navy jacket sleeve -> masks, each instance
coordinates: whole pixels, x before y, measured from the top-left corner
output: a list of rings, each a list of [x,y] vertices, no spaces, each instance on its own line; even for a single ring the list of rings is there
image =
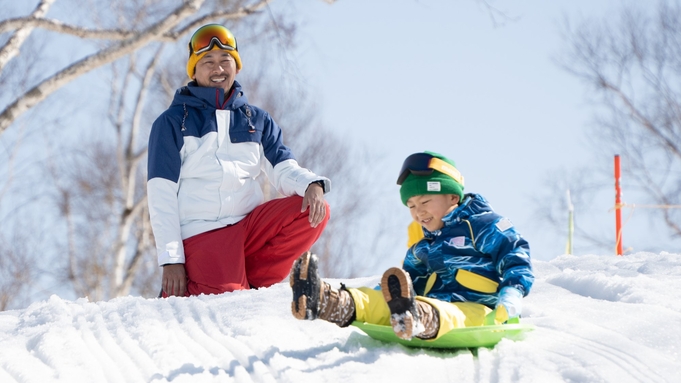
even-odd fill
[[[501,280],[499,290],[507,285],[520,290],[525,297],[529,292],[534,280],[529,251],[529,243],[518,234],[510,221],[506,218],[494,214],[484,217],[475,224],[480,227],[477,231],[476,244],[481,252],[490,255]]]

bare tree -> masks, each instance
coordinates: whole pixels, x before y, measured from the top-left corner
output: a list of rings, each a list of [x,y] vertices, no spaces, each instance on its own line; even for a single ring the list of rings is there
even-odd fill
[[[34,266],[36,258],[34,255],[34,250],[30,244],[31,240],[25,235],[29,232],[25,230],[9,230],[0,234],[0,311],[10,308],[13,302],[23,298],[28,292],[27,286],[34,282],[37,276],[38,272]]]
[[[134,281],[143,265],[153,270],[143,284],[137,284],[140,290],[149,291],[158,285],[158,271],[153,262],[155,251],[146,207],[145,180],[146,131],[142,114],[146,99],[160,56],[160,45],[148,62],[141,66],[142,72],[138,73],[137,54],[113,64],[108,118],[109,131],[104,130],[94,139],[85,141],[86,149],[65,150],[73,155],[60,157],[60,161],[48,162],[46,177],[52,177],[55,186],[54,201],[66,225],[66,244],[67,263],[64,275],[76,294],[98,300],[129,294]],[[123,67],[119,77],[117,67]]]
[[[662,1],[654,12],[642,5],[623,8],[617,16],[583,21],[573,28],[568,21],[565,29],[568,48],[560,59],[561,66],[592,89],[590,101],[597,109],[592,130],[589,137],[596,155],[600,156],[600,162],[609,165],[602,170],[592,166],[577,170],[584,181],[593,185],[573,192],[590,193],[606,190],[612,194],[612,155],[622,154],[623,172],[628,180],[626,197],[641,208],[650,207],[636,214],[646,214],[654,224],[663,224],[672,239],[681,236],[681,158],[681,8],[678,2]]]

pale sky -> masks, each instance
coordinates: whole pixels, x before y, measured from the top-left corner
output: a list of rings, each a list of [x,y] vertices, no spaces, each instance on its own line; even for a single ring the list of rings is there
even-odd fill
[[[485,196],[499,213],[508,217],[530,242],[533,258],[550,259],[564,252],[567,235],[557,236],[533,222],[533,198],[545,185],[548,174],[557,169],[588,164],[590,153],[584,146],[586,129],[593,111],[587,104],[586,95],[589,89],[576,78],[559,68],[554,59],[568,48],[560,36],[562,21],[566,15],[573,21],[604,16],[617,11],[622,2],[614,0],[492,1],[509,19],[498,17],[496,26],[487,10],[474,0],[447,1],[385,0],[381,1],[341,0],[332,5],[310,0],[297,7],[307,19],[300,36],[301,47],[288,58],[295,60],[298,71],[318,95],[326,124],[343,137],[368,147],[385,158],[378,166],[386,178],[379,181],[394,204],[389,213],[409,224],[409,214],[399,201],[395,180],[403,159],[411,153],[427,150],[439,152],[454,160],[467,181],[465,192],[476,192]],[[614,201],[606,201],[600,213],[608,240],[614,240],[614,213],[607,211],[614,205]],[[610,166],[613,154],[605,153],[606,166]],[[289,4],[285,1],[273,3],[273,7]],[[341,185],[335,185],[335,192],[344,192]],[[565,193],[555,197],[565,200]]]

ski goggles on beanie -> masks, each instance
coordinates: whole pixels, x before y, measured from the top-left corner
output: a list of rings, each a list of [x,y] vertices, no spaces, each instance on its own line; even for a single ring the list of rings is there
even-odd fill
[[[192,36],[188,44],[189,52],[189,56],[187,66],[187,73],[190,78],[193,76],[196,63],[208,52],[216,48],[228,51],[233,57],[237,65],[237,69],[241,69],[242,65],[238,51],[237,41],[232,32],[223,26],[218,24],[208,24],[198,29]]]
[[[406,158],[403,164],[397,180],[397,185],[402,185],[406,179],[410,174],[421,176],[427,176],[432,174],[434,170],[438,171],[450,177],[463,186],[464,184],[464,178],[458,170],[450,164],[436,157],[429,153],[415,153]]]
[[[189,43],[190,54],[198,55],[213,49],[215,45],[225,50],[237,50],[237,43],[235,37],[228,29],[221,25],[217,24],[209,24],[198,29],[193,35]]]

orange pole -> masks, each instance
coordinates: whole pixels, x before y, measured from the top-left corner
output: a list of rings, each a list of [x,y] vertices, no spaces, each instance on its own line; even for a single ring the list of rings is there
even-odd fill
[[[616,233],[616,253],[619,257],[623,254],[622,245],[622,237],[621,214],[621,199],[620,176],[620,156],[615,154],[614,161],[615,191],[616,191],[615,200]]]

